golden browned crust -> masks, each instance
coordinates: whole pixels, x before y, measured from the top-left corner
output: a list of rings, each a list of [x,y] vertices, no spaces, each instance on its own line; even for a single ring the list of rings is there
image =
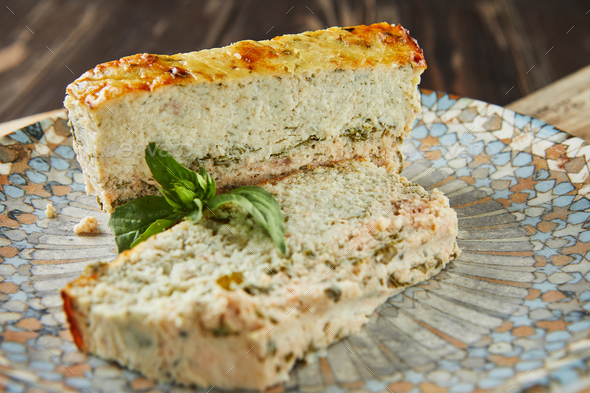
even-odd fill
[[[167,55],[139,54],[99,65],[85,73],[67,87],[67,92],[72,98],[92,108],[130,92],[151,91],[165,85],[184,85],[198,83],[210,83],[240,79],[255,75],[276,75],[324,70],[369,68],[379,65],[390,65],[401,66],[409,63],[416,68],[426,68],[423,53],[416,42],[402,26],[378,23],[367,26],[363,25],[342,28],[337,27],[294,35],[286,35],[263,41],[241,41],[226,47],[183,54]]]
[[[85,351],[83,336],[79,324],[72,298],[68,295],[68,288],[76,283],[80,280],[78,279],[68,285],[66,288],[62,289],[60,293],[63,301],[63,309],[75,344],[80,351]]]
[[[60,292],[63,302],[63,308],[74,342],[79,350],[85,352],[89,351],[84,342],[84,334],[86,331],[86,324],[88,318],[80,308],[76,305],[76,301],[69,293],[72,287],[83,287],[91,285],[108,269],[110,265],[114,263],[121,258],[118,258],[109,263],[102,262],[94,264],[88,265],[81,275],[73,281],[67,284]],[[125,255],[132,250],[125,250],[120,256]]]

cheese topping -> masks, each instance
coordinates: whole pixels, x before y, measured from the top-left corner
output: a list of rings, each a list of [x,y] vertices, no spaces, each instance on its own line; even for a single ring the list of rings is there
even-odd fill
[[[366,68],[370,69],[378,65],[401,66],[409,63],[416,68],[426,68],[422,50],[404,27],[383,23],[367,26],[337,27],[294,35],[286,35],[263,41],[241,41],[226,47],[174,55],[139,54],[99,65],[88,71],[67,87],[67,91],[70,96],[92,108],[112,99],[133,91],[152,91],[159,87],[172,84],[183,85],[199,83],[217,83],[221,81],[239,80],[257,74],[277,75],[309,72],[313,73],[320,69],[327,71],[336,69],[349,70]]]

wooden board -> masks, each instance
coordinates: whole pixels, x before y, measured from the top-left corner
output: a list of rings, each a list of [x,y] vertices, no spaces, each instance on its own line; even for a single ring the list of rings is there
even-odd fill
[[[51,111],[42,113],[29,116],[23,118],[17,119],[0,124],[0,137],[8,134],[19,129],[36,123],[47,118],[60,117],[67,118],[67,109],[58,109]]]
[[[566,77],[506,106],[517,112],[537,118],[555,126],[560,129],[586,140],[590,142],[590,65]]]

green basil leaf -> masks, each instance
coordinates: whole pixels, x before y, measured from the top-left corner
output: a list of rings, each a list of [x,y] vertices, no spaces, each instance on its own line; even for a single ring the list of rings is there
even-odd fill
[[[198,183],[205,192],[207,191],[207,182],[205,178],[199,174],[196,175],[196,176]]]
[[[158,148],[154,142],[152,142],[145,148],[145,159],[154,179],[167,191],[172,191],[174,182],[188,181],[197,187],[198,182],[196,177],[197,173],[184,167],[183,165],[179,163],[166,151]]]
[[[196,186],[191,181],[182,179],[178,182],[180,183],[185,187],[192,191],[194,191],[196,190]]]
[[[201,166],[199,173],[200,178],[202,178],[204,182],[199,181],[205,191],[203,197],[201,198],[205,203],[214,196],[216,192],[216,185],[214,179],[207,173],[205,168]]]
[[[182,201],[178,195],[174,192],[172,191],[168,191],[162,188],[158,189],[162,194],[170,206],[177,209],[182,210],[184,209],[184,205]]]
[[[216,181],[209,175],[204,167],[200,168],[199,173],[186,168],[179,163],[167,152],[159,148],[152,142],[146,147],[145,158],[153,177],[161,186],[160,191],[163,196],[149,196],[128,202],[114,210],[109,221],[109,225],[113,231],[119,253],[126,250],[154,235],[163,231],[185,216],[195,223],[201,220],[203,207],[214,209],[226,203],[234,203],[240,205],[262,224],[282,253],[286,254],[284,218],[275,197],[261,187],[253,186],[241,187],[223,195],[216,196]]]
[[[213,210],[227,203],[234,203],[240,206],[250,213],[268,232],[274,242],[279,248],[282,253],[286,254],[286,246],[284,238],[284,218],[279,205],[275,197],[263,188],[256,186],[245,186],[231,191],[226,194],[218,195],[212,198],[206,205]]]
[[[147,196],[142,198],[127,202],[125,205],[115,208],[109,220],[109,226],[115,235],[115,239],[119,253],[130,248],[133,243],[155,222],[160,219],[175,221],[181,218],[184,214],[175,212],[174,207],[170,205],[164,197],[158,196]]]
[[[174,185],[174,190],[180,199],[183,204],[190,204],[196,196],[194,192],[187,188],[182,184],[178,183],[176,183],[175,187]]]
[[[198,199],[194,199],[194,203],[196,207],[196,209],[191,212],[191,213],[187,215],[187,218],[191,220],[194,224],[195,223],[199,222],[202,217],[202,213],[203,205],[202,201]]]
[[[153,223],[138,237],[131,243],[130,248],[134,247],[138,244],[144,241],[150,237],[163,231],[167,229],[176,223],[177,219],[158,219]]]
[[[207,183],[207,191],[204,200],[207,201],[214,197],[216,193],[216,185],[215,181],[206,171],[204,167],[202,167],[201,170],[201,176],[202,176],[206,179]]]

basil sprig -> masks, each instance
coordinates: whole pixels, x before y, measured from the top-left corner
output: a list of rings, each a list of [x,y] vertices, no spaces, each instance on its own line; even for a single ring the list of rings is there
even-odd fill
[[[214,179],[202,167],[198,173],[188,169],[176,161],[167,151],[160,149],[152,142],[145,149],[145,159],[153,177],[160,185],[159,190],[163,196],[148,196],[130,201],[114,210],[108,223],[115,236],[118,252],[129,249],[150,237],[167,229],[182,219],[189,219],[195,223],[200,220],[204,209],[214,210],[227,203],[233,203],[242,207],[267,230],[270,236],[282,253],[286,254],[284,218],[276,198],[263,188],[256,186],[246,186],[232,190],[225,194],[216,195],[216,187]]]

